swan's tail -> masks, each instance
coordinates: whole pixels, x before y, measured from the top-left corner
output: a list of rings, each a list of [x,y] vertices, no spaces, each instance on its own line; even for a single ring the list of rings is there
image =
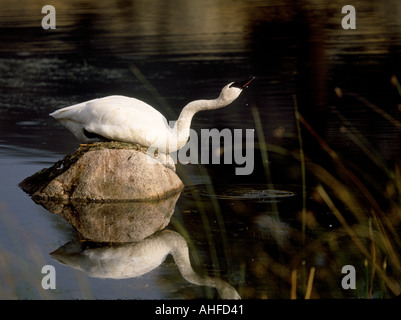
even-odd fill
[[[89,103],[94,100],[90,100],[92,101],[88,101],[77,104],[59,109],[49,114],[51,116],[56,119],[60,120],[61,119],[73,119],[74,115],[76,117],[77,112],[78,110],[83,108]]]

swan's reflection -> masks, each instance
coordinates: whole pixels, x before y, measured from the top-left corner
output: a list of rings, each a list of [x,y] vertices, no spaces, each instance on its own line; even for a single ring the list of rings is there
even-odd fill
[[[240,297],[235,289],[225,281],[215,278],[200,275],[193,271],[190,261],[188,246],[184,238],[176,232],[168,230],[163,230],[169,223],[180,193],[166,199],[155,202],[129,202],[93,203],[73,202],[65,204],[59,204],[50,202],[40,203],[48,210],[61,216],[74,226],[80,236],[91,241],[72,240],[50,254],[60,262],[71,267],[85,272],[91,277],[120,279],[138,277],[147,273],[158,267],[165,259],[167,255],[171,254],[183,277],[192,284],[213,287],[217,289],[221,298],[230,299],[239,299]]]
[[[60,262],[74,268],[86,272],[90,277],[120,279],[138,277],[147,273],[158,267],[165,259],[167,255],[171,254],[175,261],[183,278],[189,282],[197,285],[215,287],[222,299],[241,299],[236,290],[228,283],[220,279],[207,276],[201,276],[193,270],[190,262],[188,246],[184,238],[176,232],[168,230],[163,230],[139,242],[133,243],[124,243],[107,246],[88,247],[86,244],[76,240],[69,242],[50,254]]]

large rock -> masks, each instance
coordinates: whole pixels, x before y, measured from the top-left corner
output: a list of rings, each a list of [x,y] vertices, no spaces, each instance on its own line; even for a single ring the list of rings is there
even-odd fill
[[[74,200],[107,201],[153,200],[166,198],[182,190],[184,184],[171,168],[171,163],[164,163],[154,157],[149,156],[146,151],[139,146],[119,144],[116,148],[115,144],[105,143],[98,143],[93,146],[87,146],[82,148],[58,162],[50,168],[42,170],[20,183],[20,187],[26,192],[30,194],[35,201],[67,201]]]

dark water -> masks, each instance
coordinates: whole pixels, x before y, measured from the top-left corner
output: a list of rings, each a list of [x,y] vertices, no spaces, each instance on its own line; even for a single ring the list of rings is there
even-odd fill
[[[255,158],[253,174],[245,176],[235,176],[235,165],[178,165],[177,172],[187,186],[177,201],[167,229],[176,231],[188,243],[192,267],[197,273],[219,278],[234,287],[243,299],[291,298],[291,288],[295,286],[298,299],[304,297],[311,270],[315,270],[311,294],[312,298],[391,297],[400,293],[399,236],[400,210],[397,165],[400,159],[401,91],[396,79],[401,79],[401,5],[398,0],[356,4],[356,30],[344,30],[341,26],[343,1],[162,1],[120,1],[102,2],[77,0],[65,2],[55,1],[57,29],[44,30],[41,26],[43,4],[36,1],[1,1],[0,34],[0,299],[188,299],[219,296],[216,290],[185,280],[170,255],[160,266],[141,274],[123,279],[102,278],[59,261],[51,253],[72,241],[75,258],[91,251],[112,257],[118,246],[97,251],[99,244],[82,245],[74,226],[34,202],[16,186],[23,179],[74,151],[79,144],[71,134],[47,115],[55,109],[98,97],[119,94],[136,97],[156,106],[168,119],[175,120],[185,103],[200,98],[214,98],[226,83],[256,76],[254,83],[228,108],[196,114],[192,126],[198,133],[202,129],[255,129]],[[56,289],[44,290],[41,285],[43,265],[53,265],[56,269]],[[356,269],[356,289],[344,290],[341,285],[343,265],[353,265]],[[349,231],[334,212],[338,208],[370,254],[364,254]],[[299,159],[300,137],[305,158],[305,181]],[[327,190],[332,203],[315,187],[320,184]],[[294,105],[302,116],[299,135]],[[390,235],[393,250],[389,250],[383,234]],[[135,247],[125,248],[135,261]],[[115,258],[120,266],[129,262]]]

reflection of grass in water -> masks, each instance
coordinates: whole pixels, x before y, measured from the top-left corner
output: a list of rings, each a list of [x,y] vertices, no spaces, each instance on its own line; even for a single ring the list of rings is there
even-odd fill
[[[354,170],[328,145],[302,116],[298,111],[295,101],[296,122],[300,123],[330,157],[335,166],[335,172],[331,172],[326,168],[310,159],[305,160],[303,151],[293,152],[277,146],[270,145],[259,139],[261,152],[274,152],[297,159],[301,163],[302,185],[306,188],[305,171],[315,176],[317,183],[314,194],[314,199],[326,205],[342,226],[328,233],[315,222],[320,212],[306,212],[303,206],[301,218],[302,226],[299,237],[302,251],[298,257],[290,257],[290,263],[283,265],[274,260],[264,249],[261,253],[260,264],[290,285],[289,297],[295,298],[299,291],[306,298],[311,297],[313,277],[315,282],[315,288],[323,288],[337,292],[341,292],[342,265],[355,265],[358,290],[351,292],[343,290],[342,296],[371,297],[383,297],[401,294],[401,287],[399,282],[401,267],[400,260],[401,242],[398,232],[401,219],[401,169],[397,166],[392,170],[387,168],[379,153],[370,146],[367,140],[352,126],[350,122],[337,112],[342,120],[345,130],[349,137],[361,150],[381,171],[388,182],[386,189],[376,184],[378,179],[360,169]],[[381,115],[397,128],[401,128],[399,122],[365,99],[357,98],[362,101],[371,109]],[[305,264],[311,265],[307,286],[301,284],[302,289],[297,288],[298,268],[305,271]],[[314,266],[313,257],[320,254],[326,255],[326,266]],[[298,139],[302,150],[302,136],[298,127]],[[372,192],[381,191],[380,202]],[[361,285],[361,273],[364,273],[365,286]],[[313,296],[318,297],[320,293],[316,290]],[[288,249],[288,256],[294,248]],[[255,123],[261,123],[260,119],[256,119]],[[310,235],[305,242],[306,233]],[[314,225],[309,221],[312,216]],[[339,208],[340,203],[343,208]]]

